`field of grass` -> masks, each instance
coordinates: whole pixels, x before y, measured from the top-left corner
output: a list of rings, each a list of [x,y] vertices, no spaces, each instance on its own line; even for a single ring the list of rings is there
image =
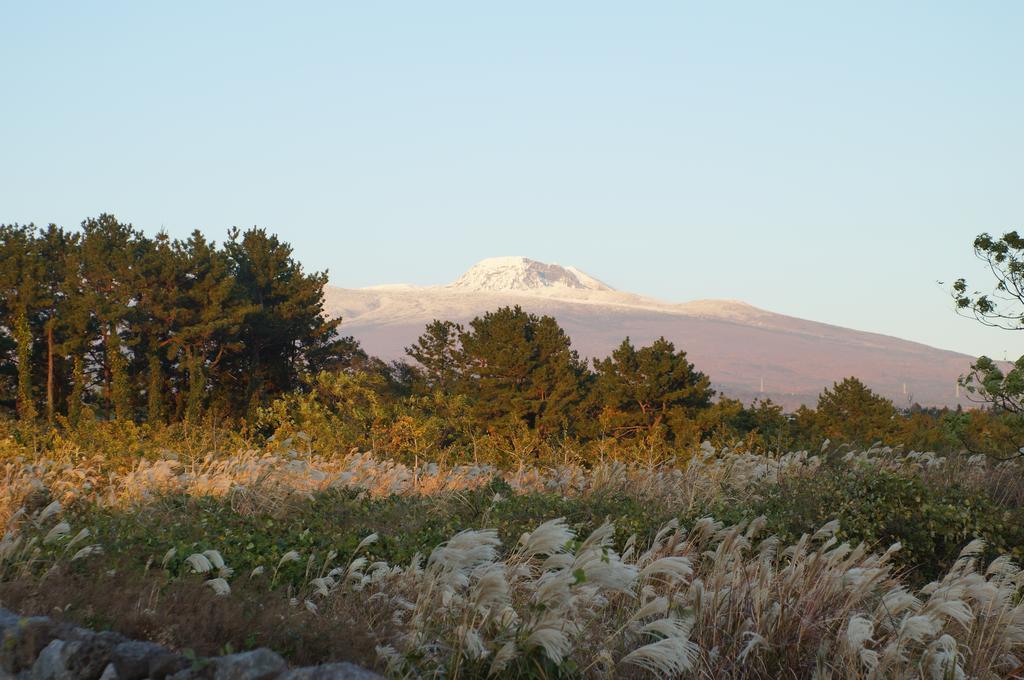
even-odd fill
[[[584,677],[1011,677],[1024,665],[1024,576],[1015,563],[1024,556],[1024,480],[1017,462],[834,446],[819,451],[767,456],[704,447],[684,465],[642,465],[610,460],[589,465],[402,465],[367,453],[315,451],[301,438],[256,446],[239,438],[193,441],[182,435],[177,451],[153,436],[122,444],[122,455],[112,455],[110,432],[40,443],[11,438],[0,441],[0,520],[7,528],[0,546],[0,607],[63,618],[207,655],[268,645],[297,665],[347,659],[392,675]]]

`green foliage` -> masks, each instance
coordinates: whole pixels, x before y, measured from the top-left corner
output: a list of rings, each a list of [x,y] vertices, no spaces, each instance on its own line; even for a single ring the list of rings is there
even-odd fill
[[[88,526],[108,553],[121,557],[123,568],[138,569],[150,561],[159,561],[170,547],[177,551],[168,566],[175,574],[187,568],[182,561],[193,552],[218,548],[235,571],[244,575],[261,565],[271,572],[287,551],[299,551],[302,561],[283,563],[276,581],[280,584],[302,584],[310,554],[325,557],[330,550],[338,551],[337,560],[342,565],[352,558],[359,542],[372,532],[381,536],[366,555],[395,564],[407,564],[417,552],[423,555],[465,528],[495,528],[506,546],[514,546],[521,535],[546,519],[563,517],[582,534],[589,533],[609,518],[616,519],[616,537],[620,545],[633,533],[647,540],[673,515],[669,508],[650,508],[638,498],[624,494],[597,494],[573,498],[552,494],[513,494],[503,482],[497,481],[490,485],[453,496],[398,496],[375,498],[354,490],[327,490],[308,499],[254,513],[239,513],[228,498],[172,496],[123,512],[91,506],[74,508],[72,526]]]
[[[960,278],[953,285],[952,294],[958,310],[962,313],[973,317],[985,325],[1012,330],[1018,330],[1024,327],[1024,238],[1016,231],[1009,231],[998,239],[985,232],[977,236],[973,244],[976,257],[985,263],[995,280],[994,288],[989,292],[970,290],[965,278]]]
[[[669,438],[681,434],[678,424],[690,418],[698,411],[709,407],[714,394],[707,376],[695,370],[693,365],[687,361],[685,352],[677,352],[673,344],[661,337],[651,345],[637,350],[627,337],[609,358],[595,362],[596,376],[594,395],[599,413],[598,419],[603,433],[617,437],[641,434],[650,437],[660,430]]]
[[[969,373],[961,377],[959,382],[969,394],[992,405],[999,410],[1016,414],[1024,414],[1024,355],[1010,366],[1006,372],[999,364],[988,357],[982,356],[972,365]]]
[[[335,337],[341,319],[327,320],[323,311],[323,288],[327,282],[326,273],[305,274],[300,264],[292,258],[292,247],[262,229],[256,228],[241,232],[236,228],[231,231],[224,251],[237,296],[251,304],[242,317],[238,333],[240,351],[229,356],[230,365],[225,369],[236,375],[245,386],[244,404],[259,405],[265,396],[285,393],[297,387],[300,375],[295,366],[303,365],[304,372],[314,373],[330,365],[339,342]]]
[[[769,529],[788,542],[834,519],[840,520],[839,538],[853,545],[864,542],[881,550],[898,541],[903,546],[896,558],[898,564],[911,571],[913,580],[924,581],[935,577],[950,567],[965,543],[978,536],[986,541],[992,554],[1012,554],[1018,559],[1024,557],[1024,509],[1002,507],[983,493],[951,481],[945,484],[928,483],[918,475],[888,471],[867,465],[861,466],[835,461],[808,475],[789,477],[781,481],[762,484],[748,505],[721,504],[711,508],[711,513],[726,522],[766,515]]]
[[[518,306],[501,308],[470,321],[470,329],[459,336],[465,360],[464,382],[472,403],[476,420],[487,429],[514,426],[521,422],[543,436],[564,433],[570,429],[575,412],[583,397],[583,381],[585,366],[571,347],[569,338],[552,317],[529,314]]]
[[[963,383],[969,392],[994,405],[994,413],[899,412],[852,377],[823,392],[816,409],[804,408],[789,416],[767,401],[747,405],[714,393],[707,377],[688,361],[685,352],[663,338],[639,348],[627,339],[608,357],[587,366],[555,319],[506,306],[462,324],[435,319],[407,352],[412,363],[387,363],[367,355],[353,338],[338,336],[339,321],[323,314],[325,273],[305,273],[288,244],[263,229],[232,230],[221,247],[198,231],[179,241],[161,233],[151,237],[105,213],[72,232],[58,228],[0,224],[0,406],[28,422],[45,413],[48,421],[76,424],[89,417],[190,423],[234,421],[286,438],[302,431],[321,445],[339,451],[373,448],[414,464],[429,460],[484,460],[505,466],[563,459],[591,460],[606,455],[664,461],[684,461],[705,439],[717,446],[762,451],[819,446],[824,439],[861,446],[874,442],[944,450],[962,447],[1013,456],[1024,443],[1024,414],[1017,418],[1024,392],[1024,359],[1010,371],[983,357]],[[976,246],[1007,272],[1003,293],[1014,292],[1022,240],[1010,233],[1001,240],[979,238]]]
[[[108,214],[85,220],[77,234],[52,225],[45,228],[0,224],[0,403],[16,403],[21,418],[32,421],[43,408],[50,421],[61,413],[78,422],[84,405],[100,416],[136,419],[141,405],[152,419],[202,419],[207,411],[237,417],[298,385],[304,377],[331,366],[346,351],[336,333],[339,320],[328,320],[323,314],[324,273],[306,274],[292,256],[291,247],[261,229],[231,230],[228,243],[220,248],[197,231],[184,241],[170,240],[164,233],[151,238]]]
[[[451,390],[463,376],[465,365],[465,358],[462,352],[460,338],[465,330],[462,325],[449,321],[435,320],[426,326],[425,331],[412,346],[406,348],[406,354],[416,361],[420,368],[417,377],[417,390],[426,393]]]
[[[860,446],[869,446],[875,441],[891,442],[898,429],[897,413],[891,402],[874,393],[856,378],[849,377],[822,392],[818,399],[817,410],[818,431],[830,440]]]
[[[31,366],[32,339],[25,309],[20,309],[17,314],[14,328],[15,340],[17,344],[18,388],[17,404],[19,416],[26,421],[33,421],[36,415],[35,402],[32,387]]]

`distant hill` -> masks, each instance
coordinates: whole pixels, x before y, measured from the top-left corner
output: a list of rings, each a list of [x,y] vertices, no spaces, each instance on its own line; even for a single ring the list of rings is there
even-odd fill
[[[515,303],[534,313],[555,316],[583,357],[604,357],[628,335],[638,347],[663,335],[685,351],[698,369],[708,374],[720,392],[747,401],[762,395],[791,408],[804,404],[813,405],[823,387],[852,374],[901,407],[916,401],[924,406],[951,406],[970,403],[957,393],[955,379],[967,370],[974,357],[884,335],[854,330],[769,312],[735,300],[704,300],[675,304],[616,290],[576,268],[538,262],[521,256],[483,259],[449,285],[432,286],[388,285],[356,289],[326,288],[327,313],[343,317],[342,332],[357,337],[368,352],[386,359],[404,358],[404,349],[421,334],[425,325],[435,318],[465,322],[486,311]]]

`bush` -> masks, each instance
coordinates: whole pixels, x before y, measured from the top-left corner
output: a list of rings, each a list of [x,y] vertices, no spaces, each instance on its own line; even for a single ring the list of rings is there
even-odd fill
[[[929,580],[949,568],[965,543],[976,537],[985,539],[991,554],[1010,554],[1019,559],[1024,557],[1024,514],[1020,510],[1001,507],[984,494],[954,482],[943,485],[929,484],[922,477],[883,469],[874,466],[835,462],[823,466],[811,474],[785,477],[778,481],[760,485],[752,502],[744,507],[716,505],[710,509],[711,514],[731,522],[764,514],[768,519],[770,529],[788,542],[832,519],[838,519],[840,526],[837,537],[852,544],[863,542],[881,549],[899,541],[903,546],[895,561],[899,566],[910,571],[912,580]]]

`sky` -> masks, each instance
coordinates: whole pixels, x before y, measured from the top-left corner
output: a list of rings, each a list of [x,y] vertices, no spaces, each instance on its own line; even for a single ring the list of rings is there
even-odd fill
[[[955,315],[947,288],[958,276],[989,284],[972,251],[973,236],[1024,227],[1024,2],[562,2],[18,3],[0,0],[0,222],[75,225],[107,211],[145,231],[182,236],[197,228],[220,239],[230,226],[265,226],[290,242],[308,270],[328,270],[333,285],[356,287],[385,283],[445,284],[481,258],[513,254],[577,267],[621,289],[672,301],[730,297],[778,312],[999,358],[1024,355],[1024,334],[988,329]]]

